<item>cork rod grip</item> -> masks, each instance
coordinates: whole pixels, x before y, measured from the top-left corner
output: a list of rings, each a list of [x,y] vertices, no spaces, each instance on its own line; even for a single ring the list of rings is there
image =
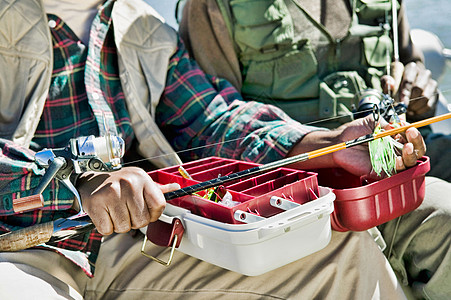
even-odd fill
[[[391,64],[391,68],[392,76],[394,80],[394,88],[392,92],[392,96],[394,97],[398,92],[403,76],[404,72],[404,66],[401,62],[397,61]]]
[[[53,222],[49,222],[45,223],[36,225],[0,235],[0,251],[9,251],[7,252],[17,251],[25,249],[42,244],[49,241],[53,233]]]

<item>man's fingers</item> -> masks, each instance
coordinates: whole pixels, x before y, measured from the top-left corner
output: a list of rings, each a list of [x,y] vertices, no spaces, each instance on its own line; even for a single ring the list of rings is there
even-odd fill
[[[431,79],[425,89],[423,93],[423,95],[429,99],[430,99],[429,101],[430,103],[432,98],[433,99],[431,107],[434,106],[435,108],[435,103],[436,103],[438,99],[437,95],[438,83],[436,80]]]
[[[402,78],[401,84],[399,88],[399,101],[404,104],[408,105],[411,97],[412,88],[418,74],[418,70],[417,65],[413,62],[408,64],[407,64],[404,69],[403,80]]]
[[[410,103],[409,108],[417,114],[424,114],[432,110],[435,110],[436,105],[438,100],[437,93],[437,89],[438,85],[437,81],[433,80],[430,80],[428,84],[425,88],[423,92],[423,97],[418,99],[419,101],[418,100],[413,98]]]
[[[411,143],[408,143],[404,145],[402,152],[402,157],[403,163],[405,167],[411,167],[415,165],[417,161],[417,155],[413,146]]]
[[[411,167],[416,164],[418,159],[424,155],[426,151],[426,147],[424,141],[419,132],[416,128],[409,128],[406,132],[406,137],[408,141],[404,146],[402,152],[402,156],[403,164],[407,167]]]
[[[159,185],[160,190],[164,193],[171,192],[177,190],[181,188],[179,184],[177,183],[169,183],[171,184]]]
[[[413,83],[411,93],[411,99],[414,99],[420,97],[424,95],[423,93],[426,88],[426,87],[431,79],[431,71],[426,69],[418,72],[416,79]]]
[[[130,229],[138,229],[143,227],[147,225],[150,221],[150,214],[146,202],[141,194],[134,194],[135,199],[130,199],[130,201],[127,201],[127,206],[130,218],[129,217],[130,226],[129,224]]]
[[[109,214],[106,210],[98,210],[90,214],[90,216],[94,225],[99,233],[103,235],[109,235],[113,233],[114,232],[114,228],[113,223]]]
[[[150,217],[150,222],[154,222],[159,218],[163,211],[166,205],[166,201],[159,185],[154,184],[151,180],[145,185],[144,189],[143,194],[145,202],[146,202]]]
[[[418,67],[416,63],[412,62],[406,65],[404,69],[403,79],[402,82],[405,83],[411,83],[411,84],[415,81],[418,74]]]
[[[396,87],[395,86],[395,80],[392,76],[386,75],[385,75],[381,77],[381,84],[383,91],[384,94],[392,94]]]
[[[426,151],[426,146],[425,142],[418,129],[414,128],[408,128],[406,132],[406,137],[408,141],[408,142],[412,143],[413,147],[414,147],[417,158],[420,158],[425,155]]]
[[[110,207],[110,211],[109,212],[114,228],[114,232],[119,233],[123,233],[127,232],[131,230],[131,219],[129,209],[126,205],[118,205],[114,207]]]
[[[399,157],[396,157],[395,167],[397,172],[398,172],[402,171],[406,169],[406,166],[404,165],[403,158],[401,156],[397,156]]]

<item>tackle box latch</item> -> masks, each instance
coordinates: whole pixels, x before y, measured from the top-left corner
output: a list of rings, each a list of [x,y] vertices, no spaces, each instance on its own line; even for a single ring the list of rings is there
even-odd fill
[[[179,247],[185,229],[180,219],[175,217],[174,216],[172,223],[168,223],[161,220],[158,220],[148,225],[146,234],[145,234],[141,250],[141,253],[145,256],[165,266],[169,266],[172,261],[173,256],[175,248]],[[159,246],[166,247],[171,247],[170,255],[167,262],[153,256],[145,252],[145,247],[148,239],[153,243]]]

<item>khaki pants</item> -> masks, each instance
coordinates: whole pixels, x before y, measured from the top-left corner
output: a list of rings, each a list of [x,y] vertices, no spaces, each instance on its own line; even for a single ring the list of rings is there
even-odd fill
[[[101,248],[94,279],[90,279],[76,266],[58,254],[44,250],[28,250],[15,253],[0,253],[0,299],[50,299],[54,298],[117,299],[153,299],[159,297],[166,299],[210,299],[214,298],[243,299],[395,299],[404,297],[393,271],[386,259],[367,232],[345,233],[333,232],[330,244],[320,251],[283,267],[256,277],[247,277],[215,266],[177,252],[171,265],[165,267],[141,255],[142,234],[134,237],[128,234],[118,234],[107,237]],[[451,292],[451,184],[436,178],[426,177],[426,196],[421,206],[414,211],[379,227],[387,244],[385,252],[401,281],[413,289],[408,294],[428,299],[450,299]],[[168,258],[168,249],[148,245],[145,251],[164,260]]]
[[[426,193],[424,201],[416,210],[384,224],[379,228],[388,246],[384,251],[402,283],[409,286],[413,295],[422,299],[441,299],[446,300],[451,299],[451,183],[432,177],[426,177]]]
[[[278,269],[256,277],[247,277],[176,252],[172,264],[166,267],[147,258],[140,253],[143,235],[116,234],[106,238],[101,248],[94,278],[90,279],[80,269],[60,255],[46,250],[30,250],[14,253],[0,253],[0,299],[50,299],[54,298],[71,299],[195,299],[393,299],[404,299],[403,292],[387,260],[367,232],[351,233],[333,232],[330,244],[320,251]],[[168,249],[148,245],[145,251],[166,261],[168,255]]]

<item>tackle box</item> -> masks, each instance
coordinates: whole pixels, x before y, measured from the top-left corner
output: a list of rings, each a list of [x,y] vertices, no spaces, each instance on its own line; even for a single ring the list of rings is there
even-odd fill
[[[339,231],[363,231],[393,219],[414,209],[420,205],[424,197],[424,177],[429,169],[429,158],[423,157],[418,161],[417,165],[391,177],[372,182],[348,173],[342,169],[325,169],[309,172],[285,168],[280,168],[253,176],[240,179],[224,184],[234,200],[239,202],[232,206],[226,206],[204,198],[205,192],[169,200],[164,213],[158,222],[148,225],[147,237],[157,245],[169,246],[176,231],[185,235],[177,242],[178,250],[184,253],[230,270],[251,276],[259,275],[311,254],[323,248],[329,243],[332,229]],[[155,182],[162,184],[178,182],[181,188],[258,166],[254,163],[214,157],[208,158],[183,164],[184,169],[190,174],[191,180],[183,177],[176,166],[154,171],[148,173]],[[182,229],[173,228],[175,219]],[[161,222],[171,229],[161,230]]]
[[[226,206],[201,197],[205,194],[183,196],[169,201],[163,214],[159,221],[149,224],[146,235],[149,240],[160,246],[170,246],[173,234],[180,229],[170,227],[176,224],[182,226],[182,236],[178,236],[177,250],[184,253],[227,269],[249,276],[256,276],[285,265],[322,249],[329,243],[331,236],[331,218],[334,196],[330,189],[318,186],[316,173],[282,168],[277,169],[247,178],[240,179],[224,184],[234,200],[240,203],[232,206]],[[164,184],[176,181],[183,187],[254,167],[258,164],[213,157],[182,165],[193,178],[187,179],[180,175],[177,166],[150,172],[151,178],[158,183]],[[170,229],[161,229],[167,225]]]
[[[351,174],[342,169],[331,169],[317,170],[319,185],[326,186],[331,188],[336,197],[334,204],[335,209],[331,216],[332,220],[332,229],[338,231],[362,231],[384,223],[407,213],[417,208],[423,201],[425,194],[425,175],[430,169],[429,157],[424,156],[418,160],[417,165],[392,176],[376,181],[371,181],[367,180],[363,177],[359,177]]]

